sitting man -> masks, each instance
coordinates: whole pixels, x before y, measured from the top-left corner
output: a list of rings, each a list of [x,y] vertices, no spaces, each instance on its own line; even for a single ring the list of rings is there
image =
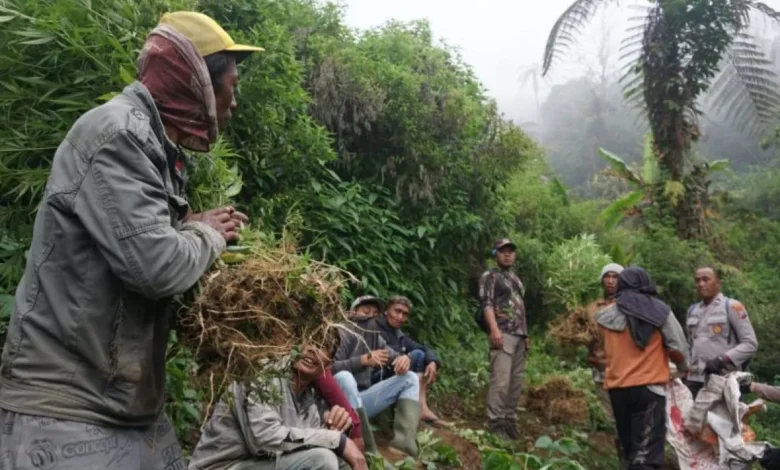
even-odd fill
[[[333,366],[334,376],[361,420],[366,452],[378,453],[367,421],[395,404],[395,412],[393,428],[394,437],[390,443],[390,450],[395,453],[402,452],[415,458],[418,450],[415,439],[420,417],[419,390],[419,380],[416,374],[409,370],[410,358],[405,355],[401,355],[389,348],[379,332],[376,322],[378,313],[383,307],[380,299],[364,295],[353,302],[349,319],[352,323],[341,331],[341,345],[335,354]],[[390,363],[394,368],[395,376],[372,386],[371,375],[374,368],[385,366]]]
[[[406,354],[410,359],[410,369],[417,374],[420,381],[420,393],[419,398],[421,410],[421,419],[425,422],[431,424],[444,424],[428,407],[426,396],[428,386],[435,383],[441,364],[438,354],[433,350],[407,336],[401,329],[407,323],[412,304],[408,298],[403,296],[396,296],[389,299],[385,313],[377,321],[380,333],[389,347],[400,354]],[[372,372],[372,385],[395,375],[395,367],[386,366]]]
[[[206,426],[194,452],[189,466],[190,470],[336,470],[345,467],[340,458],[354,470],[368,470],[366,460],[356,444],[346,435],[351,425],[349,414],[343,408],[335,406],[324,412],[323,401],[312,384],[331,363],[332,355],[338,344],[338,335],[333,333],[330,347],[322,349],[310,344],[304,347],[301,357],[292,366],[292,377],[288,379],[277,378],[269,379],[282,398],[275,401],[265,400],[241,384],[234,382],[225,396],[221,399]]]

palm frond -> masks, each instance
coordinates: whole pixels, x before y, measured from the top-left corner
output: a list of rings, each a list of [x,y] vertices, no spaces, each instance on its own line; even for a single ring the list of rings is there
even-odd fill
[[[571,45],[586,23],[594,16],[598,9],[607,0],[575,0],[573,4],[568,7],[555,23],[548,37],[545,49],[542,67],[542,76],[546,75],[555,62]]]
[[[712,107],[713,111],[732,123],[737,130],[757,134],[768,124],[774,121],[780,108],[780,96],[778,78],[773,69],[773,64],[749,34],[738,33],[728,52],[723,58],[719,73],[713,81],[707,95],[706,103]]]

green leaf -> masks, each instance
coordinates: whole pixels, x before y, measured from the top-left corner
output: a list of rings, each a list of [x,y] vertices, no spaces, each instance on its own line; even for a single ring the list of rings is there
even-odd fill
[[[110,92],[102,95],[97,98],[98,101],[109,101],[109,100],[122,93],[120,92]]]
[[[644,197],[644,192],[641,190],[637,190],[620,198],[611,204],[601,212],[600,217],[604,222],[606,230],[613,228],[624,218],[624,211],[632,208],[641,202]]]
[[[0,23],[4,23],[12,20],[16,18],[16,16],[12,16],[8,15],[9,16],[0,16]]]
[[[719,159],[708,163],[708,168],[710,173],[715,172],[721,171],[725,171],[729,166],[729,160],[725,159]]]
[[[547,449],[551,447],[553,445],[553,441],[549,436],[545,435],[546,436],[542,436],[537,439],[534,445],[535,448],[543,449]]]
[[[56,38],[53,36],[47,36],[49,37],[44,37],[22,41],[20,44],[27,45],[40,45],[48,43],[54,41]]]
[[[128,85],[134,82],[135,80],[133,76],[125,67],[120,65],[119,69],[120,77],[122,81],[125,85]]]
[[[13,312],[14,296],[6,294],[0,294],[0,319],[5,318],[10,318]]]
[[[599,153],[612,168],[617,171],[620,176],[636,186],[643,184],[641,180],[632,170],[630,170],[624,160],[618,156],[600,147],[598,151]]]
[[[243,184],[240,179],[233,183],[228,186],[225,190],[225,196],[231,198],[237,196],[241,191]]]

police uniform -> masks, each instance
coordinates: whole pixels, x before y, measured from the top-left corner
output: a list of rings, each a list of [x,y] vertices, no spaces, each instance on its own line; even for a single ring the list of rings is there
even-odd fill
[[[707,361],[725,356],[733,363],[733,367],[742,370],[757,351],[758,343],[755,332],[748,316],[746,309],[742,303],[735,299],[731,299],[720,293],[707,305],[700,301],[689,308],[686,328],[690,347],[691,365],[687,380],[695,396],[705,381],[705,369]]]

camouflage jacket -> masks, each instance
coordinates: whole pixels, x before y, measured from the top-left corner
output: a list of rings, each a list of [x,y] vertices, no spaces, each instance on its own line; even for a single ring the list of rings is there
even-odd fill
[[[524,285],[516,274],[509,270],[502,270],[498,268],[493,268],[482,274],[480,281],[480,298],[484,309],[494,309],[497,323],[500,330],[506,333],[522,336],[527,336],[527,325],[526,310],[523,299],[525,292]]]

